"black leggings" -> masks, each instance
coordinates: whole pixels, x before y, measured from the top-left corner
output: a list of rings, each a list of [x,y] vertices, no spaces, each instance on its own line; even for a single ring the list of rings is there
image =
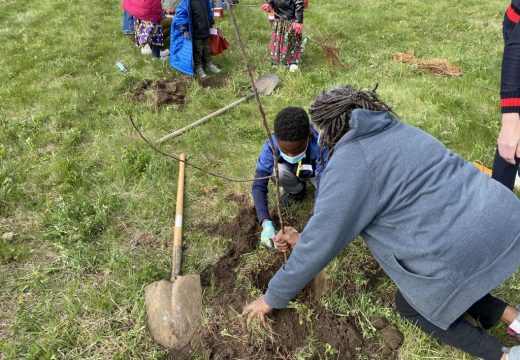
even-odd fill
[[[156,45],[150,45],[151,51],[152,51],[152,55],[157,58],[161,57],[160,56],[160,47]]]
[[[493,167],[492,178],[498,181],[507,187],[511,190],[513,190],[517,172],[519,168],[520,159],[516,158],[516,165],[513,165],[504,160],[500,155],[497,148],[495,156]]]
[[[405,299],[401,293],[397,291],[395,298],[396,309],[400,315],[408,320],[425,332],[442,343],[447,344],[468,353],[485,360],[500,360],[503,354],[502,350],[503,346],[498,339],[490,335],[483,329],[488,329],[495,325],[500,319],[507,305],[503,301],[488,294],[478,301],[467,310],[467,314],[480,322],[482,328],[474,326],[469,323],[461,317],[454,322],[447,330],[443,330],[427,320],[414,309]]]

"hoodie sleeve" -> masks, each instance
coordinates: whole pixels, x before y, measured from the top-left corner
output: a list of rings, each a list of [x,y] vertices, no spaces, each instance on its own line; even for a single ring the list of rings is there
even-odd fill
[[[505,44],[502,63],[501,84],[501,109],[502,113],[520,113],[520,25],[518,24],[520,17],[510,5],[506,13],[504,21],[504,27],[503,31]]]
[[[266,303],[272,308],[282,308],[318,273],[358,235],[370,223],[377,213],[377,199],[370,172],[365,160],[361,145],[357,142],[352,142],[344,145],[336,151],[329,162],[320,183],[319,194],[314,208],[314,212],[303,232],[288,261],[274,276],[269,283],[265,298]]]

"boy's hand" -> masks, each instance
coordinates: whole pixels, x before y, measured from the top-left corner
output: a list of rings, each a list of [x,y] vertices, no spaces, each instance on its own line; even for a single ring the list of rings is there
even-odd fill
[[[286,252],[291,250],[296,244],[300,239],[301,235],[297,230],[289,226],[284,226],[285,233],[280,232],[272,239],[275,243],[276,249],[281,252]]]
[[[302,32],[302,30],[303,24],[295,22],[293,22],[292,25],[292,27],[295,33],[297,34],[301,34]]]
[[[263,228],[260,241],[262,245],[266,246],[266,247],[271,249],[273,246],[271,239],[275,236],[275,229],[273,224],[271,220],[264,220],[262,223],[262,228]]]
[[[261,7],[261,8],[264,12],[269,13],[274,11],[273,7],[269,4],[268,3],[264,3]]]
[[[265,314],[270,313],[273,309],[267,305],[264,299],[263,295],[258,298],[258,299],[251,303],[246,305],[243,310],[242,314],[248,314],[246,322],[247,326],[249,326],[250,321],[257,316],[259,316],[261,323],[264,327],[268,328],[265,318]]]
[[[183,35],[186,40],[190,40],[190,35],[188,31],[184,31],[186,32],[183,32]]]

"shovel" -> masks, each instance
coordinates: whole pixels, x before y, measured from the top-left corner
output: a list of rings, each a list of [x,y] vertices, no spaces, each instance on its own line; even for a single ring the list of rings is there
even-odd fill
[[[250,94],[208,115],[192,123],[161,138],[156,141],[158,144],[182,134],[193,127],[197,126],[206,122],[212,118],[217,116],[237,106],[242,103],[247,101],[256,95],[252,91]],[[257,90],[258,94],[266,95],[270,95],[273,91],[279,82],[279,77],[275,74],[267,73],[260,76],[255,82],[255,86]]]
[[[166,348],[173,349],[178,349],[186,346],[199,328],[199,317],[202,310],[202,292],[199,275],[191,275],[179,276],[181,266],[182,244],[183,202],[184,184],[185,154],[181,154],[180,159],[176,209],[172,265],[172,275],[170,280],[161,280],[148,285],[145,290],[145,299],[148,327],[154,341]]]

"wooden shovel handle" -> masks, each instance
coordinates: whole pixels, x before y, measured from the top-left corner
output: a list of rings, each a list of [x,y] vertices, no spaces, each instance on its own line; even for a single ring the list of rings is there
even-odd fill
[[[172,272],[172,281],[174,281],[175,277],[179,275],[181,267],[182,249],[182,241],[183,219],[184,188],[185,168],[185,162],[186,157],[183,152],[180,156],[178,182],[177,192],[176,209],[174,230],[173,247],[173,256],[172,261],[173,265]]]

